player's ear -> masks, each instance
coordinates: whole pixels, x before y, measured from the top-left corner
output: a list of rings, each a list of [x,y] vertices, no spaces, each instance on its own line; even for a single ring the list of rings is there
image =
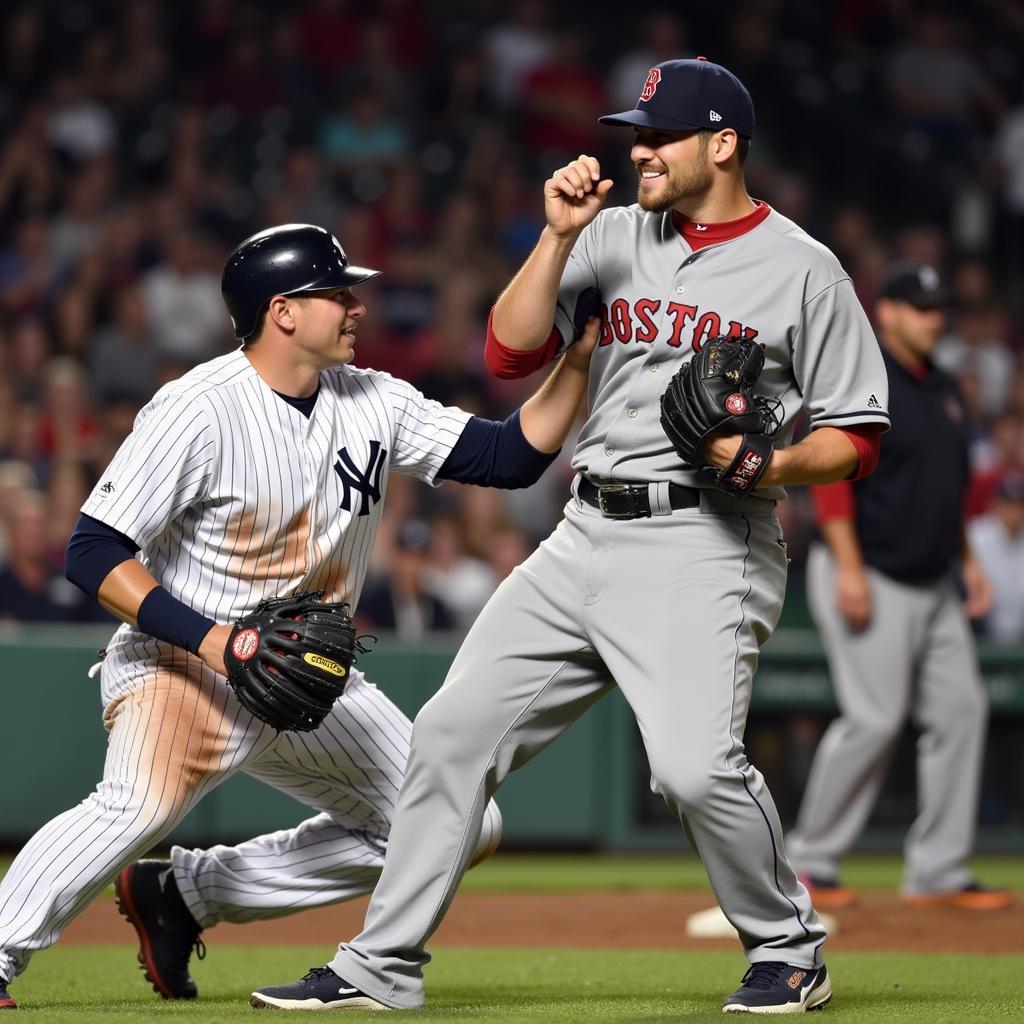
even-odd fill
[[[738,136],[734,129],[728,128],[715,133],[712,138],[709,149],[716,164],[722,165],[737,152]]]
[[[270,299],[267,309],[267,319],[272,321],[282,330],[288,333],[294,331],[296,326],[294,317],[295,303],[291,301],[290,297],[282,295],[275,295]]]

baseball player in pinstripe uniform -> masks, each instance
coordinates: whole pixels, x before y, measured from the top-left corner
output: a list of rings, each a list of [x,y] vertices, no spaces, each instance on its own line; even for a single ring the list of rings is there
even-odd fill
[[[6,986],[115,877],[122,909],[140,933],[142,963],[156,990],[169,999],[196,996],[187,961],[201,930],[221,921],[245,922],[348,899],[371,890],[380,870],[409,749],[411,723],[358,669],[324,723],[312,733],[277,732],[244,710],[225,680],[224,648],[233,622],[265,598],[323,587],[327,599],[357,603],[392,469],[434,484],[446,479],[508,487],[529,485],[550,464],[565,438],[585,389],[587,363],[597,337],[597,318],[582,326],[578,356],[570,354],[532,398],[504,422],[488,421],[431,401],[400,379],[349,365],[364,307],[351,288],[378,273],[352,265],[331,233],[312,225],[284,225],[250,237],[229,257],[223,290],[242,348],[197,367],[157,392],[88,499],[68,550],[68,576],[124,621],[109,643],[100,678],[108,749],[102,781],[82,803],[52,820],[27,842],[0,885],[0,1007],[15,1006]],[[208,850],[173,848],[170,863],[135,860],[155,845],[210,791],[237,772],[245,772],[309,805],[316,814],[295,828]],[[476,860],[494,850],[500,835],[500,813],[488,802],[471,842]]]
[[[601,209],[612,183],[586,154],[554,172],[544,188],[547,223],[537,246],[493,309],[490,363],[503,374],[525,376],[570,344],[581,309],[603,304],[605,330],[590,366],[589,413],[572,460],[578,476],[560,526],[499,588],[472,627],[443,687],[418,714],[385,866],[360,936],[341,945],[333,962],[293,984],[258,989],[252,1004],[290,1008],[373,1004],[400,1008],[422,1006],[426,941],[440,922],[469,862],[487,802],[510,771],[528,760],[617,684],[636,716],[650,762],[653,787],[670,805],[702,859],[720,905],[740,935],[751,969],[722,1007],[726,1012],[797,1013],[827,1004],[832,986],[821,955],[825,934],[807,892],[786,860],[778,817],[762,777],[746,758],[742,737],[760,645],[770,636],[781,610],[788,561],[774,506],[785,484],[824,482],[869,472],[887,419],[887,378],[875,338],[845,271],[833,255],[791,221],[747,195],[742,166],[754,119],[750,95],[727,69],[702,59],[664,62],[651,70],[635,109],[603,119],[631,127],[639,202],[627,208]],[[711,485],[718,471],[684,462],[660,423],[659,404],[670,378],[721,335],[765,344],[757,396],[776,402],[780,424],[770,443],[761,431],[760,478],[752,492],[734,496]],[[726,467],[754,441],[712,434],[701,454],[712,467]],[[811,434],[792,445],[793,424],[802,407],[810,415]]]

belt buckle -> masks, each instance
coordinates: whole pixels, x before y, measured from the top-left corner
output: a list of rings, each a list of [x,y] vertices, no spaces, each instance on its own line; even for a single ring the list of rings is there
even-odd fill
[[[635,500],[635,493],[638,489],[630,485],[624,484],[615,484],[611,485],[598,486],[598,507],[603,517],[614,519],[630,519],[639,517],[641,513],[636,509]],[[605,503],[605,495],[611,493],[629,493],[634,495],[633,510],[624,512],[614,512],[609,510]]]

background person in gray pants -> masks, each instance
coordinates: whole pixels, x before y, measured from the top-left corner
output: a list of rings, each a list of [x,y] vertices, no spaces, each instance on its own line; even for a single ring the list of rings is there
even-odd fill
[[[828,728],[817,751],[794,833],[786,840],[790,855],[819,908],[841,908],[856,903],[857,893],[838,884],[838,864],[859,835],[871,811],[908,717],[921,730],[917,751],[919,813],[906,839],[903,901],[917,907],[947,903],[975,909],[1001,909],[1013,901],[1008,891],[985,889],[974,880],[966,863],[973,841],[987,710],[967,618],[986,614],[992,590],[964,539],[962,513],[968,480],[968,425],[956,383],[928,358],[944,326],[944,294],[937,272],[927,264],[899,263],[887,272],[876,313],[889,380],[892,428],[882,443],[878,467],[872,476],[813,489],[824,544],[813,547],[807,566],[810,605],[824,642],[841,715]],[[958,560],[967,601],[963,602],[955,579]]]

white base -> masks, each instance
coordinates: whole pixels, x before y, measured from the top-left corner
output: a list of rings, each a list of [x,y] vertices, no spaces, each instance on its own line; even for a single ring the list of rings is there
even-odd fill
[[[738,938],[738,933],[725,916],[718,905],[692,914],[687,919],[685,929],[686,935],[692,938],[716,939],[721,938]],[[830,936],[835,936],[839,931],[838,920],[832,915],[818,912],[819,919]]]

